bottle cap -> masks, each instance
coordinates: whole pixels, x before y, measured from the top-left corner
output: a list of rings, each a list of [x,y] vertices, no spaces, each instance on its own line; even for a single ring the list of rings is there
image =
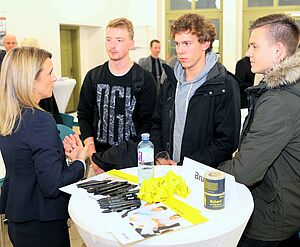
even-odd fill
[[[142,133],[141,135],[141,139],[144,141],[149,140],[150,136],[150,134],[148,133]]]

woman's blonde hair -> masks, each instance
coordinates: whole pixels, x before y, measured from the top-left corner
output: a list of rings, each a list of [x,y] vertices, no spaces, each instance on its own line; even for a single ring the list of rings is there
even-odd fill
[[[0,135],[7,136],[12,134],[13,130],[18,128],[21,120],[22,108],[39,108],[38,104],[34,96],[34,82],[38,77],[42,69],[44,63],[47,58],[51,58],[53,56],[47,51],[42,49],[30,47],[21,47],[19,48],[14,48],[6,54],[2,64],[0,76]]]

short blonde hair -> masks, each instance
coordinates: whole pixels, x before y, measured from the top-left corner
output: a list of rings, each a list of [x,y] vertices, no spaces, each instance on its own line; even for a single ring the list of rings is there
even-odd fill
[[[49,52],[38,48],[28,47],[18,47],[20,48],[15,48],[8,52],[5,57],[2,64],[0,76],[0,134],[4,136],[12,134],[14,128],[20,124],[21,118],[22,108],[39,108],[34,96],[34,82],[38,77],[42,69],[44,63],[47,58],[51,58],[53,56]],[[18,125],[16,126],[17,121],[18,121]]]
[[[131,21],[125,18],[116,18],[118,19],[114,19],[109,22],[106,28],[120,28],[127,29],[127,30],[129,34],[129,36],[133,41],[134,37],[134,29],[133,25]]]

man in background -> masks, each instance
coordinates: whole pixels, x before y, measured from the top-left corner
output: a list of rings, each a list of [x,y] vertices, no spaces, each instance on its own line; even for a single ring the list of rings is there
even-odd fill
[[[255,74],[251,71],[250,58],[246,56],[239,60],[236,65],[235,74],[240,80],[239,82],[240,94],[241,104],[241,108],[246,108],[248,107],[248,103],[247,96],[245,92],[245,88],[246,89],[249,87],[253,86]]]
[[[122,142],[132,140],[136,141],[140,140],[140,133],[149,132],[151,127],[151,118],[156,102],[156,87],[154,79],[151,73],[132,61],[129,56],[129,50],[134,47],[134,30],[132,22],[124,18],[118,18],[109,22],[106,29],[106,36],[105,45],[109,60],[102,65],[96,67],[90,70],[85,77],[81,90],[78,108],[78,118],[80,127],[80,131],[85,145],[89,145],[88,154],[93,168],[96,173],[101,173],[104,171],[92,161],[92,156],[95,152],[99,155],[109,149],[118,145]],[[136,76],[141,76],[139,81],[134,80]]]
[[[0,55],[0,68],[2,63],[2,62],[4,58],[4,57],[8,51],[9,52],[12,49],[16,47],[17,47],[17,41],[16,36],[11,34],[8,34],[4,36],[3,41],[3,45],[5,49],[5,51],[3,50],[1,50]]]
[[[282,14],[273,14],[256,19],[250,27],[251,32],[249,43],[249,48],[246,54],[250,59],[252,73],[264,74],[263,82],[246,90],[250,100],[249,113],[243,127],[240,146],[234,158],[222,164],[219,169],[234,175],[237,181],[248,186],[251,191],[254,201],[254,210],[238,246],[243,247],[253,247],[300,246],[296,236],[300,228],[300,114],[299,108],[300,102],[300,51],[297,51],[300,32],[296,22],[289,16]],[[291,237],[295,235],[295,240],[289,241]]]
[[[155,39],[150,42],[150,52],[151,52],[150,56],[143,58],[139,59],[138,64],[145,69],[151,72],[153,76],[156,80],[156,82],[158,90],[160,89],[162,83],[165,78],[165,76],[163,76],[164,72],[163,66],[161,65],[166,63],[163,59],[159,58],[159,56],[161,49],[161,44],[159,40]]]

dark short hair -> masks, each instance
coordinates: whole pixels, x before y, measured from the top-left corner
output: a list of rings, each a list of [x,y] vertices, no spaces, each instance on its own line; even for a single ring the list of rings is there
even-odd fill
[[[266,28],[268,37],[269,37],[270,41],[274,43],[279,42],[283,43],[287,50],[287,55],[289,56],[295,53],[298,47],[299,43],[299,34],[300,36],[299,28],[294,19],[289,16],[285,14],[269,14],[271,15],[264,16],[256,19],[250,27],[250,32],[257,28],[263,27]]]
[[[154,43],[160,43],[160,41],[156,39],[152,39],[154,40],[151,40],[150,45],[151,48],[153,44]]]
[[[187,13],[180,17],[172,23],[171,28],[171,35],[173,39],[175,38],[175,34],[187,31],[190,31],[193,35],[197,35],[199,43],[203,43],[209,41],[210,43],[210,47],[205,51],[207,52],[211,51],[213,42],[214,42],[216,35],[216,30],[213,24],[203,16],[198,14]]]

